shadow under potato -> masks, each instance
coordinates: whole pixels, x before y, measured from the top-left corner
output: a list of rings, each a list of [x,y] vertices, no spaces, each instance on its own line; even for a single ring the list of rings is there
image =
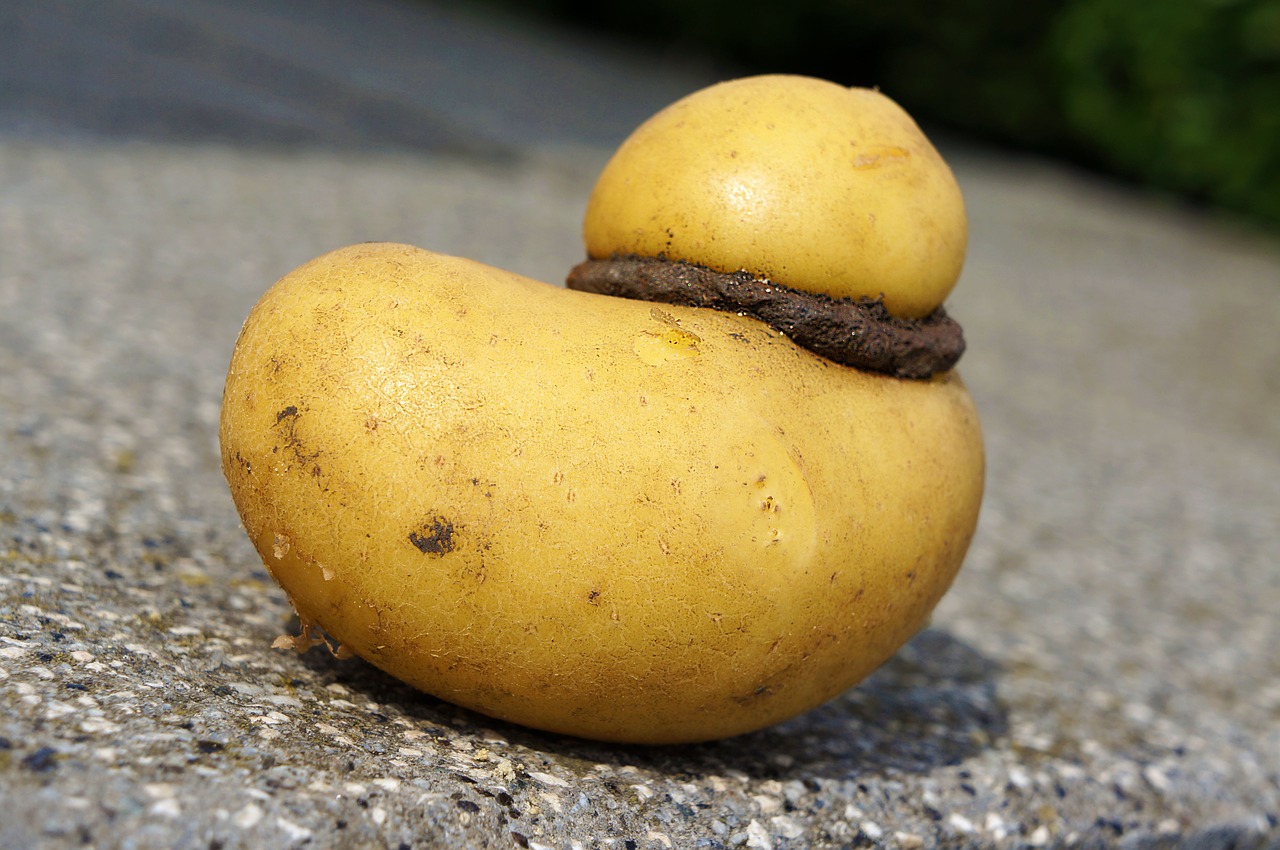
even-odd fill
[[[923,773],[939,767],[959,764],[1001,739],[1007,733],[1007,713],[995,694],[1000,667],[946,631],[929,628],[920,633],[866,681],[824,705],[781,724],[734,738],[692,745],[652,746],[614,744],[545,733],[479,715],[438,700],[403,684],[361,660],[339,661],[318,650],[302,655],[302,662],[326,680],[338,682],[379,703],[393,705],[408,718],[470,734],[494,729],[512,744],[552,755],[617,766],[631,765],[689,779],[737,770],[753,778],[853,780],[892,773]]]

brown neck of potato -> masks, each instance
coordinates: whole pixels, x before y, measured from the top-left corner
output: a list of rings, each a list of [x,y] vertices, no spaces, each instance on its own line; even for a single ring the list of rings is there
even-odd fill
[[[617,256],[604,260],[589,260],[573,268],[566,281],[570,289],[655,302],[708,308],[748,315],[765,322],[811,352],[845,366],[907,379],[925,379],[954,367],[965,348],[961,327],[940,308],[922,319],[912,320],[893,317],[880,299],[839,299],[798,290],[755,278],[745,271],[727,274],[685,262],[638,256]]]

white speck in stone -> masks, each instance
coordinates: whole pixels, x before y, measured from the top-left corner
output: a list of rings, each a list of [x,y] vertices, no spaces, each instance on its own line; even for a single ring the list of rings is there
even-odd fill
[[[569,787],[569,783],[562,779],[551,774],[543,772],[530,772],[528,776],[543,784],[558,787]]]
[[[259,730],[257,734],[262,740],[271,741],[277,740],[283,736],[283,733],[271,727],[266,727]]]
[[[948,819],[948,823],[952,828],[961,833],[971,833],[975,831],[975,827],[972,821],[968,818],[958,813],[952,813]]]
[[[721,819],[715,818],[710,823],[710,827],[713,833],[720,836],[726,835],[728,831],[728,826]]]
[[[36,666],[29,668],[29,672],[41,679],[46,680],[51,680],[55,678],[53,673],[45,667],[41,666]]]
[[[1167,775],[1160,769],[1154,765],[1149,765],[1143,769],[1142,774],[1148,783],[1158,792],[1162,794],[1167,794],[1172,785],[1171,781]]]
[[[0,681],[9,679],[9,675],[8,671],[4,668],[0,666]]]
[[[160,799],[149,808],[149,813],[155,816],[171,818],[175,818],[180,816],[181,812],[180,806],[176,798]]]
[[[1081,767],[1077,765],[1064,763],[1057,767],[1057,771],[1060,778],[1069,781],[1080,781],[1085,779],[1087,775],[1086,771]]]
[[[802,782],[798,780],[791,780],[783,785],[783,795],[786,801],[793,806],[798,805],[798,802],[805,796],[807,790]]]
[[[640,784],[635,784],[630,787],[634,790],[641,801],[646,801],[650,799],[654,796],[654,791],[646,785]]]
[[[366,787],[358,783],[346,783],[343,787],[346,792],[352,795],[357,796],[364,795],[367,791]]]
[[[1007,836],[1007,829],[1003,819],[998,813],[992,812],[988,812],[984,822],[984,828],[999,840]]]
[[[87,663],[95,661],[95,656],[90,652],[83,650],[77,650],[69,653],[69,657],[73,660],[80,663]]]
[[[846,805],[844,811],[844,817],[846,820],[853,821],[863,818],[865,813],[855,805],[851,803]]]
[[[1151,723],[1155,717],[1155,712],[1151,707],[1143,703],[1135,702],[1125,704],[1123,711],[1126,718],[1138,724],[1145,725]]]
[[[52,719],[65,716],[71,714],[77,713],[77,708],[71,705],[58,701],[50,701],[46,703],[45,710],[46,718]]]
[[[297,842],[310,838],[312,834],[311,830],[300,826],[282,817],[277,817],[276,820],[277,825],[288,837],[290,841]]]
[[[749,823],[746,831],[747,835],[746,845],[753,850],[772,850],[772,842],[766,829],[758,821],[753,819]]]
[[[784,837],[788,839],[794,839],[798,838],[804,834],[804,827],[793,818],[785,815],[782,815],[771,818],[770,822],[773,828]]]
[[[261,821],[264,814],[262,808],[253,803],[249,803],[232,817],[232,824],[238,828],[245,829],[251,828]]]
[[[398,754],[407,757],[415,758],[423,756],[423,751],[414,748],[404,747],[398,748]]]
[[[260,724],[273,725],[289,722],[290,718],[286,715],[277,711],[271,711],[263,715],[256,716],[251,718],[251,722]]]
[[[351,692],[344,685],[337,683],[332,683],[325,686],[325,690],[330,693],[342,696],[348,696]]]
[[[378,806],[371,810],[370,815],[375,825],[381,826],[386,822],[387,814],[385,808]]]
[[[924,840],[922,836],[913,833],[899,832],[895,832],[894,837],[900,847],[904,850],[917,850],[924,846]]]
[[[665,833],[649,830],[646,837],[650,840],[658,842],[670,850],[673,846],[672,840]]]
[[[777,811],[781,808],[781,801],[775,798],[764,795],[756,795],[751,798],[759,808],[762,813],[767,814]]]
[[[1028,843],[1034,846],[1040,847],[1048,844],[1050,837],[1049,829],[1044,825],[1039,825],[1028,837]]]
[[[879,825],[872,821],[864,820],[859,825],[861,832],[872,840],[877,840],[883,836],[884,832]]]
[[[1028,790],[1031,786],[1031,779],[1022,769],[1014,767],[1009,770],[1008,777],[1009,783],[1021,790]]]
[[[393,777],[382,777],[371,780],[373,784],[389,792],[394,792],[400,789],[402,783],[400,779]]]
[[[554,812],[559,813],[563,811],[561,802],[557,796],[550,792],[540,792],[539,796]]]

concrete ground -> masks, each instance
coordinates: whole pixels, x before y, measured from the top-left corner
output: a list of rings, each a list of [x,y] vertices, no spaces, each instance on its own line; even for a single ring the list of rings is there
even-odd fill
[[[317,253],[363,239],[403,240],[557,282],[581,256],[578,222],[595,173],[614,144],[651,111],[717,77],[717,71],[515,20],[475,20],[445,6],[272,0],[16,0],[0,7],[0,848],[504,847],[559,848],[1280,847],[1280,271],[1280,243],[1232,222],[1040,161],[942,142],[971,207],[971,258],[950,306],[971,343],[960,367],[984,417],[990,469],[981,525],[962,575],[927,630],[868,682],[809,715],[737,740],[679,748],[620,747],[550,736],[487,720],[410,690],[362,663],[271,649],[290,612],[242,533],[219,469],[216,434],[222,380],[240,321],[272,280]]]

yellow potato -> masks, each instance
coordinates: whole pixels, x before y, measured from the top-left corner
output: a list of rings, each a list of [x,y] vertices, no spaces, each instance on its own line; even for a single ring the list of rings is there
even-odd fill
[[[879,91],[851,88],[807,77],[769,75],[730,81],[699,91],[669,106],[641,126],[622,145],[604,169],[588,206],[584,230],[589,257],[600,259],[623,253],[694,262],[725,273],[743,269],[786,286],[838,297],[881,297],[891,313],[908,318],[921,318],[940,306],[958,278],[965,255],[967,226],[961,193],[947,165],[905,111]]]
[[[401,245],[368,243],[326,254],[282,278],[252,310],[238,341],[225,388],[221,433],[224,470],[248,534],[307,624],[315,624],[371,663],[427,692],[486,714],[556,732],[617,741],[682,742],[734,735],[788,718],[838,694],[880,665],[920,627],[958,570],[975,525],[982,489],[982,447],[977,415],[957,373],[907,381],[838,366],[798,347],[759,321],[729,313],[632,301],[565,290],[478,264]]]

